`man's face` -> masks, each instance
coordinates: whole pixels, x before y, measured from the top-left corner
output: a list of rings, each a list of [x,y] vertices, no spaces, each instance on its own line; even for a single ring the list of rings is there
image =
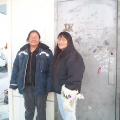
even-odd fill
[[[30,45],[30,46],[34,46],[34,47],[38,46],[38,45],[40,41],[39,35],[35,32],[32,32],[29,37],[28,43],[29,41]]]

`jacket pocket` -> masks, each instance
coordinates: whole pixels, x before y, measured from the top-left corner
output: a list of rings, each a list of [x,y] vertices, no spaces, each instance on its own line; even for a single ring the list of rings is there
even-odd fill
[[[22,67],[24,59],[24,55],[21,55],[19,58],[19,71]]]
[[[40,61],[39,65],[41,73],[42,72],[46,72],[44,73],[48,72],[49,68],[49,62],[47,57],[42,55],[40,56],[39,57],[39,63]]]

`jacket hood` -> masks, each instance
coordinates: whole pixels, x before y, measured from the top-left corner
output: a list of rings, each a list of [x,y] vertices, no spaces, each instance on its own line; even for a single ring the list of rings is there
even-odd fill
[[[42,43],[39,43],[38,46],[39,47],[37,48],[48,49],[50,48],[46,45]],[[30,44],[29,43],[20,48],[20,50],[24,50],[28,48],[30,48]]]

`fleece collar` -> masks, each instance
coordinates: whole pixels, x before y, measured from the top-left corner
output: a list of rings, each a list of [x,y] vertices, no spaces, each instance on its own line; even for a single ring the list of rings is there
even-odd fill
[[[46,45],[42,43],[39,43],[37,48],[39,49],[40,48],[44,49],[48,49],[50,48]],[[19,50],[24,50],[28,48],[30,48],[30,44],[29,43],[25,45]]]

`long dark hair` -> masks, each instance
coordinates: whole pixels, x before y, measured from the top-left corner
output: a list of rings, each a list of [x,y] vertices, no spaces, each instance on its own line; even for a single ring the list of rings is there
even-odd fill
[[[63,57],[67,54],[69,54],[67,53],[71,51],[71,48],[74,48],[72,39],[71,35],[67,32],[62,32],[60,33],[59,34],[57,38],[62,37],[66,38],[68,43],[67,47],[62,51],[58,46],[58,44],[56,45],[53,59],[52,72],[52,76],[53,76],[56,65],[60,57]],[[60,63],[61,65],[61,62]],[[59,66],[60,66],[60,65],[59,64]],[[58,69],[59,71],[59,68]]]

